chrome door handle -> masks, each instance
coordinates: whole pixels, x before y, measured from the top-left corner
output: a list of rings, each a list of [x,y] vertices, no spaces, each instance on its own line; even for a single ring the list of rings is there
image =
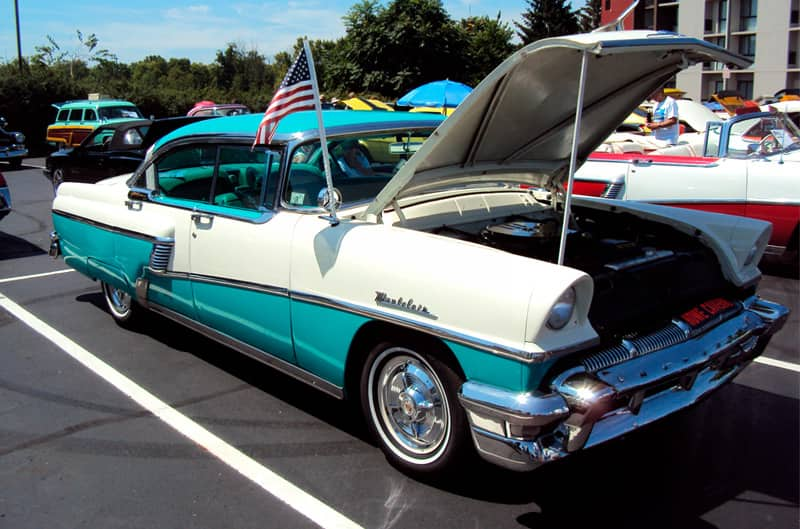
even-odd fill
[[[191,218],[195,223],[200,224],[206,223],[209,224],[213,221],[214,217],[213,215],[200,213],[192,213]]]

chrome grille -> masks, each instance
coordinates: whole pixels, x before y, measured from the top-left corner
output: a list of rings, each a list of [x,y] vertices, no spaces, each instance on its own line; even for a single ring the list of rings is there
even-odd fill
[[[613,183],[608,185],[605,191],[604,196],[605,198],[614,199],[621,195],[624,187],[624,183]]]
[[[161,272],[166,271],[169,264],[173,246],[173,242],[158,242],[154,244],[150,259],[150,267],[152,270]]]
[[[621,363],[637,356],[651,353],[658,350],[678,344],[687,340],[688,336],[678,325],[671,323],[663,328],[652,333],[623,340],[622,343],[605,349],[593,354],[582,360],[583,367],[591,373]]]

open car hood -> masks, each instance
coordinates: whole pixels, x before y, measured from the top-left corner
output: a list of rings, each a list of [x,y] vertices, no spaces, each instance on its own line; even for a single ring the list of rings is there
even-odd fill
[[[555,188],[562,186],[568,174],[583,51],[588,55],[581,127],[576,155],[580,164],[654,89],[661,86],[680,70],[698,62],[717,61],[738,68],[751,64],[748,60],[702,40],[668,32],[622,31],[584,34],[540,40],[517,51],[485,78],[397,173],[366,210],[366,216],[377,216],[394,200],[422,193],[473,184],[503,182]]]

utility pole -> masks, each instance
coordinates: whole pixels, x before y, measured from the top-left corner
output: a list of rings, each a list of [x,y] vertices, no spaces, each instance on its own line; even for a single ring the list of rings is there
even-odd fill
[[[18,0],[14,0],[15,13],[16,25],[17,49],[18,53],[18,62],[20,74],[24,73],[23,72],[23,63],[21,51],[21,43],[20,30],[19,19]]]

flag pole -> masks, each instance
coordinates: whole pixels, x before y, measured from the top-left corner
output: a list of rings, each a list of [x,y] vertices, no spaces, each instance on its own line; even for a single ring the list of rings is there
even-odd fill
[[[312,84],[312,89],[314,93],[314,103],[318,124],[320,142],[323,156],[323,160],[327,189],[327,195],[328,201],[327,208],[330,215],[323,218],[330,221],[331,225],[335,226],[339,224],[339,220],[336,215],[336,202],[332,179],[326,134],[322,113],[320,96],[313,58],[308,42],[307,38],[303,38],[303,42],[304,50],[309,63],[309,67]]]

